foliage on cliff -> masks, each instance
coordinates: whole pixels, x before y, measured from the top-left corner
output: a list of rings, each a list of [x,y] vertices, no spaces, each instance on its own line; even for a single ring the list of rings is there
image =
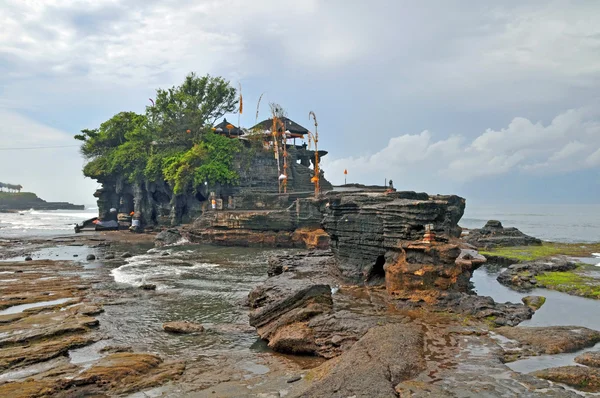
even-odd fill
[[[163,90],[158,88],[154,105],[147,107],[144,115],[128,112],[120,112],[94,129],[84,129],[74,138],[83,142],[81,152],[88,161],[83,170],[84,175],[100,181],[121,176],[132,182],[144,179],[168,181],[175,193],[183,193],[197,187],[205,182],[216,183],[235,183],[239,178],[233,166],[234,155],[243,149],[239,141],[213,133],[211,128],[215,121],[227,113],[235,110],[237,101],[236,91],[224,78],[207,76],[199,77],[192,72],[185,79],[182,85]]]

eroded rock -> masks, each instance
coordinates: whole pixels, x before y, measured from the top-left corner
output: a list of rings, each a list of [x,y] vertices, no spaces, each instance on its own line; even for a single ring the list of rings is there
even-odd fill
[[[332,362],[328,362],[311,372],[318,378],[312,385],[301,397],[369,397],[393,398],[398,396],[395,389],[396,385],[405,380],[413,377],[425,369],[425,363],[423,349],[424,342],[422,329],[413,325],[392,324],[372,328],[355,344],[346,352]],[[325,375],[319,378],[320,373]]]
[[[360,282],[372,275],[385,263],[384,258],[389,249],[397,249],[398,241],[410,241],[421,240],[425,231],[425,225],[431,224],[435,233],[449,237],[459,237],[461,232],[458,222],[464,213],[465,200],[457,196],[431,196],[425,193],[405,192],[396,192],[392,193],[329,193],[326,198],[327,208],[322,224],[324,229],[331,237],[331,248],[339,264],[343,276],[354,282]]]

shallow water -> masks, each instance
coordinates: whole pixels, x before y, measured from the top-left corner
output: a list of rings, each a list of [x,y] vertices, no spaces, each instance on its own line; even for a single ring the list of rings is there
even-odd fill
[[[502,268],[491,266],[484,266],[474,272],[472,280],[475,290],[479,295],[490,296],[497,302],[504,302],[521,303],[521,298],[530,295],[537,295],[546,297],[546,303],[533,315],[532,319],[523,322],[517,327],[554,326],[583,326],[591,329],[600,330],[600,301],[570,295],[563,293],[545,289],[535,289],[526,293],[513,290],[497,282],[496,278]],[[511,369],[518,372],[527,373],[543,369],[560,366],[575,365],[574,358],[586,351],[595,351],[600,349],[600,343],[593,347],[573,353],[551,355],[542,355],[505,364]]]
[[[269,250],[207,246],[178,246],[159,250],[153,249],[146,253],[126,259],[126,264],[107,270],[116,282],[102,287],[112,289],[129,291],[142,284],[156,284],[157,291],[141,291],[135,288],[137,297],[125,299],[123,305],[105,305],[105,313],[98,317],[101,327],[115,337],[110,345],[128,345],[144,350],[158,352],[166,356],[194,358],[217,355],[226,351],[239,350],[249,350],[258,339],[254,330],[248,326],[247,309],[242,306],[250,290],[266,279],[268,257],[283,250]],[[204,324],[206,332],[195,335],[171,335],[162,330],[163,322],[184,320]]]
[[[65,303],[74,299],[72,298],[63,298],[49,301],[45,301],[27,304],[18,305],[9,307],[1,311],[0,310],[0,315],[6,315],[19,313],[31,308],[36,308],[40,307],[57,305]]]

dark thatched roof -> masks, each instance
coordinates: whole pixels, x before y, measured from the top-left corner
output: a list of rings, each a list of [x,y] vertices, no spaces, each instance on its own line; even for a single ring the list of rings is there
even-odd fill
[[[214,129],[215,133],[226,135],[234,136],[238,136],[243,135],[243,131],[239,128],[235,126],[224,118],[222,122],[214,126]],[[228,130],[227,125],[231,125],[234,127]]]
[[[307,134],[308,130],[302,126],[297,123],[286,117],[282,117],[281,120],[285,126],[285,130],[289,130],[291,134],[303,136]],[[252,127],[252,129],[271,130],[273,125],[273,119],[268,119],[263,121]],[[279,129],[281,130],[281,126]]]

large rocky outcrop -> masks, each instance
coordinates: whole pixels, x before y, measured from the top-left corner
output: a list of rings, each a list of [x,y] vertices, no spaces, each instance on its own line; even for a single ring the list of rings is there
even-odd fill
[[[233,164],[240,178],[238,183],[234,184],[209,183],[201,186],[196,190],[176,195],[166,181],[158,181],[142,180],[131,182],[117,176],[101,180],[102,186],[94,195],[98,198],[99,217],[108,220],[117,216],[108,212],[112,208],[117,208],[119,213],[128,215],[133,211],[143,226],[164,225],[173,225],[190,222],[211,209],[210,200],[214,198],[218,203],[219,210],[246,210],[285,209],[294,203],[296,198],[310,195],[315,190],[311,179],[315,173],[310,167],[310,159],[314,159],[314,152],[301,147],[290,146],[288,153],[288,170],[287,195],[279,196],[279,179],[278,164],[272,152],[248,148],[240,154]],[[323,191],[332,190],[331,184],[321,175],[320,185]],[[328,152],[320,151],[320,155],[323,156]]]
[[[540,239],[526,235],[514,227],[504,228],[499,220],[489,220],[483,228],[470,230],[464,239],[466,242],[479,248],[491,248],[501,246],[518,246],[541,245],[542,243]]]
[[[326,210],[322,225],[331,238],[331,248],[339,262],[343,275],[350,280],[359,281],[367,278],[384,265],[387,251],[398,249],[399,242],[419,240],[423,237],[426,225],[432,225],[432,232],[449,237],[459,237],[461,232],[458,222],[464,213],[465,200],[457,196],[430,196],[426,193],[404,192],[379,193],[369,192],[342,193],[330,192],[326,198]]]

